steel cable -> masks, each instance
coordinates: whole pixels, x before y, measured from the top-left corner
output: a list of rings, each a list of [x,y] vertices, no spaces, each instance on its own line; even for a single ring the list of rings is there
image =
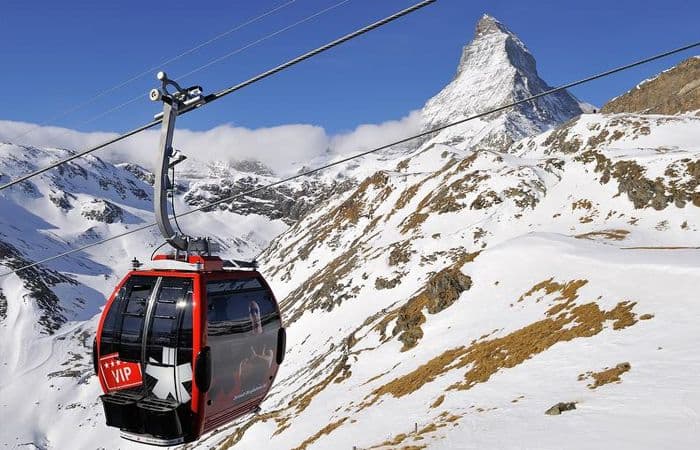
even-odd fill
[[[261,80],[328,50],[388,23],[435,2],[436,0],[426,0],[344,36],[266,71],[243,82],[210,95],[206,96],[206,103],[197,107],[200,107]],[[140,132],[153,127],[161,123],[161,118],[155,120],[95,146],[82,151],[37,170],[14,179],[5,184],[0,186],[0,191],[4,190],[73,160],[120,141]],[[185,114],[195,108],[181,110],[179,115]]]
[[[620,72],[700,45],[700,41],[621,66],[575,81],[567,83],[535,95],[485,111],[451,123],[433,128],[429,130],[362,152],[296,175],[206,204],[178,215],[176,217],[182,217],[228,202],[251,195],[260,191],[272,188],[296,179],[314,174],[349,161],[427,136],[463,123],[483,117],[563,90]],[[1,274],[0,278],[74,253],[154,227],[157,223],[151,223],[81,247],[58,254]]]
[[[32,133],[38,129],[51,123],[57,120],[65,117],[93,103],[104,96],[121,88],[149,74],[190,54],[233,33],[261,20],[289,6],[298,0],[288,0],[288,1],[244,22],[186,50],[181,53],[135,75],[113,86],[99,92],[83,102],[73,106],[42,122],[9,139],[9,142],[0,143],[0,146],[7,145],[14,142],[19,139]],[[78,126],[81,126],[94,121],[135,101],[131,100],[101,113]]]

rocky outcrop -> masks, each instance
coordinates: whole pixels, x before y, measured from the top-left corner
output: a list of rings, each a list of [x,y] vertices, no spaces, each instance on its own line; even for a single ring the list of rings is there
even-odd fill
[[[386,340],[386,327],[392,320],[396,320],[395,325],[392,331],[392,336],[398,336],[399,341],[403,343],[402,351],[408,350],[416,346],[423,336],[422,326],[426,321],[425,311],[430,314],[437,314],[452,305],[460,296],[464,292],[470,289],[472,285],[472,281],[470,277],[461,272],[460,268],[464,261],[464,259],[438,272],[430,277],[423,290],[396,310],[388,313],[379,325],[379,329]]]
[[[0,322],[2,322],[7,316],[7,299],[2,290],[1,288],[0,291]]]
[[[603,106],[601,110],[602,113],[632,113],[672,115],[692,112],[700,116],[700,56],[696,56],[686,60],[674,67],[649,80],[644,81],[623,95],[615,98]]]
[[[106,200],[93,199],[91,202],[83,204],[81,214],[85,218],[109,224],[122,221],[124,214],[123,210],[118,206]]]
[[[60,193],[49,194],[49,200],[57,207],[65,212],[73,209],[73,204],[72,206],[71,200],[75,200],[75,196],[66,192]]]
[[[40,312],[38,321],[45,333],[52,334],[64,324],[67,320],[64,314],[64,309],[59,298],[51,289],[62,283],[77,285],[75,280],[59,273],[41,266],[33,266],[16,273],[18,277],[22,280],[23,286],[28,292],[28,296],[36,302]],[[32,263],[21,255],[15,247],[8,243],[0,241],[0,263],[10,269],[15,270]],[[7,299],[0,289],[0,321],[6,315],[7,307]]]
[[[598,175],[599,184],[615,183],[620,195],[624,195],[637,209],[652,208],[661,211],[672,205],[681,209],[688,205],[700,206],[700,161],[694,154],[670,149],[661,144],[665,140],[652,140],[642,151],[649,156],[659,157],[660,170],[648,167],[647,162],[634,155],[628,156],[616,150],[655,135],[661,136],[665,133],[673,133],[676,126],[700,123],[696,117],[649,116],[634,114],[614,114],[608,115],[586,115],[570,121],[552,131],[533,138],[520,141],[509,148],[510,153],[525,155],[534,153],[547,156],[560,155],[570,157],[572,161],[591,166]],[[563,170],[565,161],[561,160],[557,170]]]
[[[154,185],[155,175],[146,169],[141,166],[137,164],[131,163],[124,163],[122,164],[117,164],[117,167],[119,167],[134,175],[137,178],[152,186]]]
[[[545,413],[547,415],[561,415],[562,412],[574,410],[576,409],[576,402],[559,402],[553,406],[548,409]]]
[[[273,220],[279,219],[290,225],[298,221],[321,202],[335,194],[346,191],[355,185],[353,181],[349,180],[327,184],[314,180],[306,180],[296,185],[282,185],[266,189],[259,189],[268,184],[268,180],[259,178],[255,176],[247,176],[238,178],[230,178],[212,179],[195,183],[189,191],[185,194],[184,199],[187,204],[194,207],[199,207],[250,192],[256,189],[260,190],[219,204],[214,208],[233,212],[243,215],[255,214],[265,216]]]
[[[246,160],[242,160],[234,161],[229,165],[233,168],[239,171],[263,176],[274,176],[274,173],[271,168],[270,168],[260,161],[251,159]]]

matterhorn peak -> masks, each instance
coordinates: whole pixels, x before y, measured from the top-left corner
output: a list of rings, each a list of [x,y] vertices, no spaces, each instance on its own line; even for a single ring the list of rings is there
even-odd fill
[[[475,37],[479,37],[488,34],[501,32],[504,33],[510,33],[505,26],[495,18],[488,14],[484,14],[481,18],[477,24],[476,28]]]
[[[517,36],[498,20],[492,16],[484,14],[476,25],[473,42],[464,47],[458,70],[457,77],[461,73],[465,66],[470,67],[494,63],[501,64],[504,58],[510,64],[528,72],[536,72],[535,60],[525,45]],[[485,59],[479,57],[484,55],[484,50],[490,50],[490,57]]]
[[[484,14],[477,23],[473,40],[464,47],[455,77],[450,84],[428,102],[422,111],[427,128],[432,128],[452,122],[541,93],[552,88],[538,75],[535,59],[522,41],[502,23],[492,16]],[[441,132],[435,139],[440,142],[452,144],[460,143],[464,146],[480,144],[500,149],[514,140],[544,131],[582,113],[579,102],[565,90],[493,115]]]

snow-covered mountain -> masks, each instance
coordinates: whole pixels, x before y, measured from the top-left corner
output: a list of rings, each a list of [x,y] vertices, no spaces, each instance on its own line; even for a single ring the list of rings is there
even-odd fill
[[[552,88],[538,75],[535,59],[521,40],[496,19],[485,14],[477,23],[474,38],[463,50],[455,78],[425,105],[423,112],[426,130],[440,126],[547,91]],[[477,145],[487,148],[501,150],[514,140],[539,133],[582,113],[582,105],[570,93],[563,91],[513,108],[442,131],[433,137],[433,141],[448,144],[462,148],[467,148]]]
[[[582,114],[577,99],[565,93],[553,99],[446,130],[414,147],[394,149],[222,208],[186,218],[182,227],[213,230],[229,256],[252,257],[264,248],[260,265],[282,302],[288,333],[288,354],[261,414],[243,418],[186,447],[207,448],[526,448],[689,448],[695,446],[700,386],[693,374],[700,369],[698,320],[700,313],[692,288],[700,282],[700,144],[700,118],[692,115]],[[146,259],[160,239],[146,232],[126,241],[116,241],[28,273],[0,278],[0,410],[3,420],[0,441],[8,447],[69,448],[140,448],[104,426],[96,378],[91,373],[89,348],[99,306],[133,255]],[[132,164],[113,166],[91,156],[0,194],[0,266],[13,267],[152,221],[150,173]],[[447,123],[546,88],[525,45],[494,18],[484,16],[464,53],[455,80],[423,108],[427,127]],[[178,211],[276,180],[274,174],[257,164],[204,164],[189,160],[179,170]],[[67,150],[6,146],[0,149],[0,182],[65,155]]]
[[[433,448],[558,448],[565,437],[572,448],[603,448],[613,442],[624,448],[659,448],[671,434],[680,449],[694,446],[699,385],[692,375],[700,366],[695,347],[700,338],[692,284],[700,282],[698,193],[700,149],[695,138],[700,132],[700,119],[688,117],[587,114],[555,130],[514,143],[507,153],[478,149],[462,150],[443,145],[428,145],[393,167],[382,168],[353,191],[308,216],[275,241],[262,259],[284,297],[292,355],[269,402],[268,413],[231,428],[232,437],[221,446],[237,443],[244,449],[264,441],[269,448],[329,448],[340,442],[360,448],[428,447]],[[561,418],[548,417],[544,412],[560,403],[578,408]]]

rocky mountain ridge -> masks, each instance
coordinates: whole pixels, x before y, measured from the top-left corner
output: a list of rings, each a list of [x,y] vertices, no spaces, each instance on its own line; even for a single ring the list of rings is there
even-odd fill
[[[524,445],[556,449],[564,436],[593,449],[615,440],[630,448],[664,445],[654,426],[660,419],[679,432],[678,446],[690,445],[692,422],[674,412],[687,402],[678,395],[649,408],[664,391],[653,374],[688,364],[700,369],[700,361],[688,355],[698,338],[692,324],[700,314],[693,301],[691,286],[700,279],[697,263],[700,149],[695,138],[700,132],[700,120],[692,116],[622,114],[582,114],[546,131],[514,140],[497,150],[487,144],[474,146],[444,136],[424,143],[414,151],[381,164],[355,188],[334,197],[276,238],[260,259],[283,301],[291,355],[263,414],[230,427],[228,439],[213,436],[203,444],[219,448],[250,447],[263,440],[272,448],[325,448],[339,441],[360,448],[456,448],[468,442],[478,447],[520,448]],[[564,410],[598,431],[584,436],[577,424],[545,419]],[[675,377],[673,387],[692,391],[692,378]],[[502,28],[486,23],[484,33]],[[675,306],[667,305],[670,288]],[[673,355],[661,354],[668,344]]]
[[[612,100],[601,108],[602,113],[619,113],[660,114],[671,115],[688,113],[696,115],[700,114],[700,57],[696,56],[687,59],[679,64],[651,79],[643,81],[628,92]]]
[[[634,439],[626,430],[636,429],[640,421],[670,420],[683,431],[692,425],[687,420],[675,419],[671,404],[651,411],[634,398],[654,398],[659,390],[652,376],[639,374],[629,387],[603,387],[612,397],[593,392],[600,384],[584,384],[587,374],[603,374],[609,366],[662,368],[675,365],[658,352],[656,342],[680,342],[692,336],[690,322],[680,322],[683,315],[697,316],[686,281],[673,290],[681,309],[664,309],[662,292],[671,280],[700,279],[700,270],[690,262],[696,257],[700,225],[697,219],[700,150],[693,138],[700,130],[700,120],[688,117],[585,114],[556,129],[514,143],[504,152],[429,144],[395,166],[383,168],[321,210],[315,211],[274,241],[260,260],[276,286],[281,286],[293,360],[289,363],[264,415],[230,428],[231,439],[210,439],[225,448],[266,440],[271,447],[322,448],[340,440],[364,448],[424,447],[449,449],[468,440],[487,445],[500,434],[496,422],[505,421],[514,437],[498,441],[511,448],[536,440],[546,449],[555,442],[531,435],[527,427],[546,427],[556,435],[581,435],[565,423],[542,423],[553,403],[573,401],[580,408],[594,408],[586,416],[599,432],[592,445],[604,445],[612,435],[636,445],[660,441],[652,431]],[[469,430],[476,420],[487,437],[477,437]],[[619,412],[621,405],[632,405],[641,415]],[[382,432],[367,432],[381,416]],[[331,331],[317,324],[337,324]],[[689,387],[690,379],[676,382]]]

